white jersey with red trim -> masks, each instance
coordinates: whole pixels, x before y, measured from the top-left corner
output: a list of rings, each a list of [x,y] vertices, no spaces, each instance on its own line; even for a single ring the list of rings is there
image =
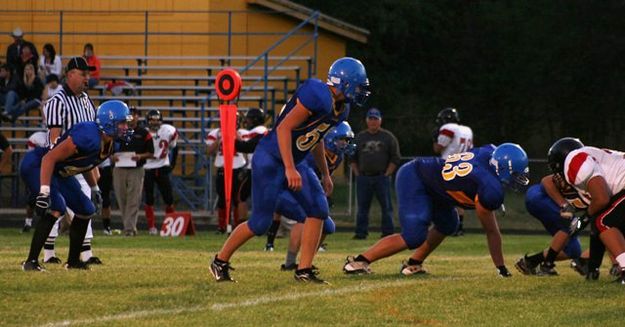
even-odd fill
[[[49,143],[49,136],[48,132],[43,131],[39,131],[34,133],[28,138],[27,145],[28,150],[32,150],[36,147],[42,147],[47,148]]]
[[[473,133],[470,127],[453,123],[447,123],[440,127],[437,142],[443,149],[440,156],[445,159],[450,155],[470,151],[473,147]]]
[[[221,132],[219,128],[211,130],[204,140],[207,145],[213,145],[216,141],[221,139]],[[235,152],[233,159],[233,169],[243,168],[247,163],[244,154],[237,152]],[[224,164],[222,148],[221,142],[215,158],[214,166],[218,168],[222,168]],[[244,134],[248,132],[243,129],[239,129],[238,132]]]
[[[243,141],[248,141],[260,135],[265,136],[269,133],[269,129],[263,125],[260,125],[255,127],[251,130],[245,130],[246,134],[241,133],[241,138],[242,136]],[[251,165],[253,156],[253,153],[248,153],[250,154],[246,154],[247,158],[247,163],[246,168],[251,169]]]
[[[144,169],[153,169],[170,166],[169,151],[177,145],[178,133],[174,126],[167,124],[162,124],[157,132],[150,131],[154,146],[154,155],[155,159],[148,159],[144,165]]]
[[[572,151],[568,154],[564,163],[564,174],[566,181],[580,191],[587,191],[587,184],[589,180],[596,176],[602,176],[605,180],[613,196],[614,195],[625,189],[625,158],[622,152],[586,146]]]

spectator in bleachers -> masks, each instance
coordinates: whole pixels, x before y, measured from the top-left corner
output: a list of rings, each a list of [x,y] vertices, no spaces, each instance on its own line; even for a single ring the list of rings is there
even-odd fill
[[[113,175],[113,185],[118,205],[121,212],[125,236],[135,236],[137,233],[136,225],[141,198],[143,190],[144,172],[144,165],[147,159],[154,157],[154,148],[152,138],[149,132],[146,128],[138,126],[139,114],[137,108],[131,107],[130,110],[132,116],[132,120],[129,124],[129,128],[133,129],[134,131],[131,141],[126,144],[122,144],[118,153],[113,154],[111,158],[114,164]],[[121,161],[121,156],[130,156],[130,160]]]
[[[99,82],[101,65],[100,61],[95,54],[93,45],[90,42],[84,45],[83,56],[87,61],[88,65],[91,67],[95,67],[95,70],[91,71],[90,76],[88,83],[89,88],[95,87]]]
[[[34,56],[34,47],[31,45],[24,45],[22,48],[20,58],[21,60],[18,67],[16,73],[18,74],[14,77],[22,76],[26,66],[30,64],[33,65],[35,73],[37,74],[38,68],[38,58]]]
[[[6,56],[7,64],[11,72],[14,77],[19,76],[17,73],[21,65],[22,60],[21,56],[23,51],[21,50],[25,47],[30,47],[33,58],[36,65],[39,56],[35,47],[32,43],[23,39],[23,31],[18,27],[13,30],[11,35],[15,41],[7,47]]]
[[[42,55],[39,60],[39,66],[40,78],[43,80],[47,80],[48,76],[52,75],[56,75],[57,79],[61,77],[62,65],[60,56],[57,56],[54,46],[50,43],[46,43],[43,48]]]
[[[2,64],[0,67],[0,107],[4,107],[7,95],[10,90],[15,90],[16,86],[16,80],[12,79],[12,74],[7,64]],[[4,108],[0,108],[0,113]]]
[[[64,87],[60,84],[59,77],[55,74],[51,74],[46,77],[45,83],[46,82],[45,90],[43,94],[42,102],[45,104],[47,100],[51,98]]]
[[[40,107],[41,103],[41,98],[44,86],[42,82],[36,74],[33,63],[29,63],[24,67],[24,71],[21,79],[17,82],[15,90],[10,90],[6,96],[4,111],[0,115],[1,120],[14,122],[21,115],[28,112],[29,110]]]

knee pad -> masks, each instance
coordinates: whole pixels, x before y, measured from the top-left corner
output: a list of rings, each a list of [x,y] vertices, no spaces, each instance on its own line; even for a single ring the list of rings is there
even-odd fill
[[[459,219],[454,220],[456,221],[451,221],[448,223],[440,223],[435,225],[434,228],[442,234],[447,236],[452,235],[457,231],[459,224]]]
[[[410,226],[402,226],[402,230],[401,235],[410,250],[415,249],[419,246],[426,240],[428,231],[428,225],[422,226],[414,224]],[[416,221],[416,215],[414,219]]]
[[[336,226],[334,222],[331,217],[327,217],[324,221],[323,226],[323,233],[327,235],[333,234],[336,230]]]
[[[267,229],[268,230],[272,223],[273,219],[271,216],[267,219],[259,217],[255,217],[253,214],[247,222],[247,224],[249,228],[256,236],[260,236],[266,233]]]

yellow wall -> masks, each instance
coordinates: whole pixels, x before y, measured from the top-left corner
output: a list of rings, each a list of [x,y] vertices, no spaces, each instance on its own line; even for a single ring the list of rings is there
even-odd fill
[[[40,52],[44,43],[52,43],[59,52],[60,10],[66,11],[63,15],[63,26],[62,55],[67,56],[81,54],[83,45],[88,42],[93,42],[97,55],[144,55],[145,11],[150,11],[148,28],[150,32],[199,33],[227,32],[227,13],[198,13],[199,11],[256,10],[264,8],[249,6],[245,0],[179,1],[168,0],[104,1],[54,0],[50,1],[26,0],[4,2],[4,10],[17,10],[25,12],[11,13],[2,13],[3,19],[0,23],[0,34],[5,34],[0,39],[0,46],[3,50],[12,40],[9,34],[15,27],[20,26],[25,33],[25,39],[34,42]],[[206,56],[227,54],[227,37],[214,35],[183,36],[179,35],[165,36],[151,35],[149,39],[148,55],[159,56]],[[232,31],[241,33],[254,32],[287,32],[302,21],[279,14],[246,13],[232,13]],[[332,60],[345,55],[345,40],[320,29],[318,48],[318,76],[323,78]],[[258,55],[277,40],[281,36],[232,36],[231,54],[251,56]],[[303,41],[306,36],[299,36],[290,39],[271,53],[271,55],[284,55]],[[137,35],[68,35],[75,32],[121,33],[134,33]],[[295,55],[312,56],[313,47],[312,43]],[[54,35],[29,34],[33,32],[50,32]],[[172,13],[172,11],[190,11],[186,13]],[[119,11],[141,11],[128,13]],[[306,32],[312,32],[312,28],[307,28]],[[71,10],[87,12],[66,12]],[[88,11],[100,11],[96,13]]]

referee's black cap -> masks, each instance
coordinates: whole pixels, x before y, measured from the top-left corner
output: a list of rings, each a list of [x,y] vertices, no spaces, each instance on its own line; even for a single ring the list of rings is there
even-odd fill
[[[83,71],[94,71],[96,68],[93,66],[89,66],[85,58],[81,57],[75,57],[71,58],[66,67],[66,71],[70,71],[74,69],[77,69]]]

